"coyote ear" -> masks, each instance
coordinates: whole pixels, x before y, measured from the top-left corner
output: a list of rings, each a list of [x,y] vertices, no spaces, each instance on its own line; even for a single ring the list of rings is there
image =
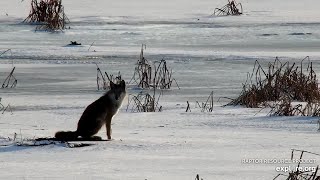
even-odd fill
[[[115,85],[111,80],[110,83],[110,88],[113,89]]]

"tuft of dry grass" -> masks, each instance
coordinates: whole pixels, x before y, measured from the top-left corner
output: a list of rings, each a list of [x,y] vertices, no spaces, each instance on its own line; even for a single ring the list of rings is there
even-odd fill
[[[140,55],[140,57],[137,62],[136,65],[133,76],[129,83],[133,82],[139,87],[144,89],[148,89],[152,88],[157,89],[170,89],[172,85],[173,81],[175,82],[178,87],[179,89],[179,87],[176,81],[172,76],[172,70],[168,68],[166,60],[163,59],[159,61],[155,61],[152,65],[144,56],[144,49],[146,49],[146,45],[142,44]]]
[[[147,89],[151,87],[152,81],[152,67],[148,60],[144,57],[144,49],[146,49],[146,45],[144,44],[143,43],[141,49],[140,53],[140,57],[137,62],[136,65],[133,76],[129,83],[132,81],[138,85],[136,86],[143,88],[143,89]]]
[[[68,22],[69,24],[69,19],[67,17],[64,12],[64,7],[62,4],[62,0],[40,0],[38,3],[38,0],[32,0],[31,3],[31,8],[30,12],[28,16],[23,22],[26,23],[38,24],[39,26],[35,29],[38,30],[50,30],[48,31],[62,30],[66,28],[65,26]]]
[[[273,116],[307,116],[320,117],[320,104],[319,102],[315,103],[311,102],[303,103],[298,103],[294,105],[293,104],[291,100],[287,98],[285,98],[283,99],[271,106],[271,110],[270,110],[269,114]]]
[[[240,105],[252,108],[265,107],[270,105],[270,102],[281,102],[276,106],[276,109],[287,111],[279,114],[296,114],[294,111],[298,108],[290,108],[292,100],[293,101],[307,102],[308,104],[306,111],[314,111],[313,108],[318,106],[315,105],[320,102],[320,93],[316,76],[313,68],[308,56],[301,61],[299,66],[295,63],[290,64],[289,62],[282,63],[277,57],[273,62],[269,62],[267,69],[264,69],[258,61],[255,61],[254,67],[251,74],[249,74],[245,83],[243,84],[242,91],[238,97],[226,105]],[[304,66],[306,61],[307,61],[306,66]]]
[[[220,8],[216,8],[214,11],[213,15],[218,16],[226,16],[233,15],[231,16],[237,15],[241,15],[243,13],[242,4],[240,3],[238,3],[234,0],[229,1],[229,0],[228,1],[228,3],[224,6]]]
[[[105,90],[110,89],[109,84],[106,79],[107,78],[109,82],[112,82],[116,84],[120,84],[122,77],[120,72],[119,70],[118,75],[114,76],[116,75],[109,74],[106,72],[104,72],[104,75],[97,63],[96,65],[97,69],[96,84],[97,82],[97,90]]]
[[[151,94],[145,92],[141,92],[137,95],[129,95],[128,99],[128,103],[126,111],[130,110],[131,108],[131,112],[161,112],[162,110],[162,106],[159,105],[159,101],[162,94],[161,92],[158,97],[157,99],[156,97],[156,93],[157,92],[153,91],[153,95],[149,95]]]
[[[201,112],[212,112],[213,110],[213,101],[214,103],[213,96],[213,90],[208,97],[205,103],[203,102],[200,104],[197,100],[196,102],[199,108],[201,108]]]
[[[314,171],[308,170],[309,169],[308,167],[306,171],[302,166],[301,168],[301,163],[303,159],[303,155],[305,154],[309,154],[313,155],[320,156],[320,154],[315,153],[303,150],[292,149],[291,158],[291,160],[293,160],[295,151],[296,152],[300,152],[300,155],[298,159],[299,161],[296,168],[295,168],[287,174],[283,174],[281,173],[276,176],[273,180],[279,179],[281,177],[285,177],[286,179],[287,180],[320,180],[320,176],[318,174],[319,166],[314,167]]]

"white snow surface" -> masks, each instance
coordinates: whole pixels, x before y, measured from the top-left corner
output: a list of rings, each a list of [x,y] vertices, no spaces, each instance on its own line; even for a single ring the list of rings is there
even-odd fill
[[[0,57],[0,77],[2,82],[10,71],[12,66],[16,66],[15,77],[19,80],[16,89],[1,89],[1,104],[12,106],[13,114],[6,112],[0,115],[0,179],[131,179],[135,180],[194,179],[198,173],[203,180],[224,179],[273,179],[278,173],[276,167],[288,166],[289,164],[243,163],[243,159],[290,159],[292,148],[320,153],[319,146],[318,119],[310,117],[268,117],[268,109],[249,109],[241,107],[221,107],[228,99],[217,100],[221,97],[235,98],[240,92],[242,86],[256,59],[264,65],[278,56],[285,61],[299,62],[306,56],[310,56],[317,74],[320,69],[320,13],[318,9],[320,2],[313,0],[289,0],[277,1],[243,0],[244,15],[234,17],[212,17],[213,9],[225,5],[226,1],[156,0],[117,1],[105,0],[86,1],[82,0],[64,0],[65,10],[71,22],[68,29],[63,32],[34,32],[35,26],[20,24],[28,16],[30,0],[0,0],[0,50],[12,49]],[[147,44],[144,57],[153,62],[164,58],[173,70],[173,75],[181,89],[175,86],[170,90],[166,90],[160,100],[164,112],[146,113],[134,113],[127,111],[128,95],[118,114],[114,117],[112,127],[114,140],[109,142],[92,142],[92,146],[77,148],[67,148],[64,144],[32,147],[14,145],[8,138],[13,138],[15,132],[19,138],[30,139],[42,137],[52,137],[57,130],[75,130],[77,122],[86,106],[101,96],[104,92],[96,90],[96,62],[104,72],[115,74],[120,71],[127,82],[131,79],[142,43]],[[214,91],[214,112],[204,113],[196,106],[196,101],[205,102],[211,91]],[[127,94],[136,94],[140,91],[129,84]],[[70,47],[66,46],[72,40],[83,44],[79,47]],[[185,113],[186,101],[190,102],[192,112]],[[318,156],[304,155],[305,159],[315,159],[320,162]],[[106,139],[106,132],[104,127],[98,134]],[[315,167],[318,163],[304,165]]]

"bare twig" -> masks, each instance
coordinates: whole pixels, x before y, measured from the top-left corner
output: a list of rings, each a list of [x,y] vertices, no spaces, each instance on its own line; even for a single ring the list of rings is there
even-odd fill
[[[13,67],[13,68],[9,74],[4,81],[2,85],[2,88],[8,88],[11,82],[11,84],[10,88],[15,88],[17,84],[17,80],[13,74],[14,73],[15,67]]]

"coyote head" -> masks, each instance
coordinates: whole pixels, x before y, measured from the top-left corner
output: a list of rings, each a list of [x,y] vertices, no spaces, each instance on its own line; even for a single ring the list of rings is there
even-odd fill
[[[116,84],[111,81],[110,82],[110,89],[111,87],[110,91],[115,95],[115,99],[117,100],[121,99],[121,101],[124,97],[126,93],[126,87],[125,87],[126,85],[124,80],[120,80],[122,81],[118,84]]]

